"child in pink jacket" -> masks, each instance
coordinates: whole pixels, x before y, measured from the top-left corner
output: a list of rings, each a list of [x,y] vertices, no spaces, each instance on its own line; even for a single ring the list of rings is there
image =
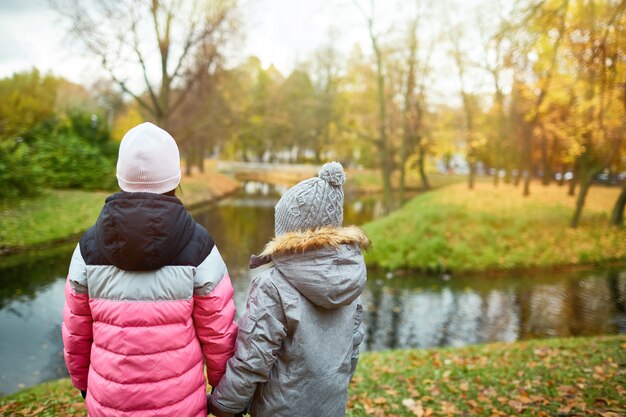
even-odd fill
[[[173,138],[165,131],[148,122],[129,130],[121,142],[117,167],[117,180],[122,191],[107,198],[96,224],[83,235],[72,257],[68,275],[62,327],[65,359],[73,384],[85,396],[88,414],[93,417],[132,416],[160,417],[171,416],[198,417],[207,415],[205,365],[209,384],[216,386],[224,373],[227,360],[233,355],[237,329],[234,318],[233,288],[225,265],[216,246],[207,231],[193,220],[173,191],[179,185],[181,173],[178,148]]]

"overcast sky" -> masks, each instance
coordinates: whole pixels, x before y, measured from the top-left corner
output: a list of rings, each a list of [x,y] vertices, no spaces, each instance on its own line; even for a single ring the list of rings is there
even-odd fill
[[[88,82],[94,73],[92,59],[80,52],[80,47],[67,37],[65,24],[50,7],[47,0],[0,0],[0,77],[35,67],[45,71],[50,70],[57,74],[78,82]],[[317,46],[326,41],[332,22],[333,13],[345,11],[345,7],[336,2],[297,0],[247,0],[242,7],[243,20],[245,25],[242,56],[255,55],[260,58],[265,66],[273,64],[282,71],[289,72],[297,62],[306,59]],[[346,30],[342,39],[346,43],[355,41],[355,36],[345,36],[352,31]]]
[[[299,62],[309,59],[314,50],[322,44],[329,42],[333,33],[332,42],[345,57],[357,42],[367,54],[371,52],[366,27],[353,2],[349,0],[242,0],[241,7],[245,35],[240,48],[232,58],[233,62],[253,54],[260,58],[264,66],[273,64],[283,73],[289,73]],[[35,67],[44,71],[50,71],[76,82],[88,85],[99,78],[105,76],[96,60],[82,52],[79,45],[67,36],[64,21],[51,9],[47,0],[0,0],[0,77],[6,77],[17,71],[23,71]],[[390,33],[392,27],[391,20],[402,16],[402,8],[413,6],[416,0],[379,0],[376,16],[380,31]],[[434,81],[443,94],[452,94],[458,88],[454,73],[446,62],[446,51],[437,50],[433,56],[439,77]],[[480,0],[470,0],[458,4],[475,4]]]

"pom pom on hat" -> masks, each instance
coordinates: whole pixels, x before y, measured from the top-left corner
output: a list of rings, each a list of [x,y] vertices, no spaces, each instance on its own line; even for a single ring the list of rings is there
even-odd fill
[[[337,162],[328,162],[323,165],[319,172],[318,176],[322,179],[327,182],[334,187],[339,187],[343,185],[346,181],[346,177],[345,173],[341,164]]]
[[[343,220],[343,208],[344,196],[342,186],[346,180],[346,176],[341,164],[337,162],[329,162],[322,166],[317,177],[310,178],[302,181],[285,192],[275,207],[275,231],[276,237],[288,232],[316,229],[323,226],[341,227]]]

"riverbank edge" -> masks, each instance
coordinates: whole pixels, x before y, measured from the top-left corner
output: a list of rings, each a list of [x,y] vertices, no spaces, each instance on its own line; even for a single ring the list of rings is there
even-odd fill
[[[390,412],[400,416],[454,415],[460,412],[445,412],[454,409],[477,415],[532,415],[536,412],[550,412],[571,402],[571,410],[579,407],[610,412],[611,410],[626,411],[626,405],[619,400],[626,391],[619,381],[624,379],[623,361],[626,335],[604,335],[585,337],[540,339],[472,345],[461,347],[392,350],[379,352],[363,352],[349,391],[348,416],[383,415]],[[68,377],[35,385],[0,398],[0,412],[47,416],[63,410],[65,416],[84,415],[84,403]],[[431,407],[431,413],[418,414],[416,410],[427,411]],[[548,375],[549,381],[540,380]],[[486,403],[493,403],[493,410]]]
[[[375,264],[367,265],[368,272],[372,272],[382,274],[392,274],[393,277],[407,277],[415,275],[423,275],[433,277],[474,277],[478,276],[497,277],[507,276],[511,274],[526,274],[551,272],[556,273],[563,273],[583,271],[589,271],[600,268],[617,268],[626,267],[626,257],[622,258],[608,259],[602,262],[588,263],[558,264],[542,267],[538,266],[484,269],[482,270],[462,270],[458,271],[448,270],[442,271],[414,268],[385,269]]]
[[[317,176],[320,166],[306,165],[288,169],[282,168],[274,170],[257,170],[242,168],[231,168],[217,166],[220,172],[231,175],[239,181],[244,182],[250,181],[266,183],[275,186],[290,187],[304,180]],[[378,171],[363,169],[346,169],[347,180],[344,186],[344,193],[354,196],[369,196],[383,193],[384,189]],[[465,176],[454,174],[442,174],[430,173],[429,178],[429,188],[424,188],[421,180],[414,175],[408,177],[404,190],[407,195],[429,192],[452,184],[467,181]],[[393,178],[392,192],[398,194],[400,190],[397,178]],[[486,178],[478,178],[478,181],[484,181]]]
[[[4,245],[0,246],[0,259],[5,259],[14,255],[19,255],[31,252],[56,248],[61,246],[78,240],[91,226],[87,226],[84,230],[57,238],[28,245]],[[211,187],[209,183],[205,190],[211,193],[211,197],[185,204],[185,196],[181,197],[187,210],[191,212],[208,207],[238,192],[241,188],[241,184],[235,179],[229,178],[229,181],[223,183],[221,187]],[[223,174],[217,174],[224,176]]]

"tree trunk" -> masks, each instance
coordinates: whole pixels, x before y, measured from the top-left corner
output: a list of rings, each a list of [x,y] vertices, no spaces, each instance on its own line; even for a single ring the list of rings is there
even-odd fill
[[[469,165],[468,185],[469,190],[470,189],[474,189],[475,181],[476,168],[476,164],[472,161]]]
[[[533,154],[534,141],[533,140],[533,125],[525,124],[523,129],[524,131],[524,163],[525,167],[523,172],[524,178],[523,196],[530,196],[530,184],[533,174],[533,169],[534,169],[532,156]]]
[[[548,147],[548,139],[545,133],[545,130],[542,125],[541,132],[542,130],[541,147],[541,159],[543,175],[542,178],[542,185],[546,186],[550,184],[552,173],[551,165]]]
[[[510,167],[506,167],[505,170],[504,183],[507,184],[511,184],[512,180],[512,170]]]
[[[202,141],[199,146],[198,153],[198,166],[200,173],[204,173],[205,172],[204,163],[204,159],[205,149],[204,144]]]
[[[378,141],[379,146],[378,146],[380,154],[381,166],[382,177],[383,183],[383,193],[385,209],[387,212],[391,210],[393,206],[393,194],[391,180],[391,170],[390,161],[386,144],[382,141]]]
[[[420,146],[419,151],[419,157],[418,161],[419,171],[421,179],[422,185],[423,190],[427,190],[431,188],[428,179],[427,175],[425,171],[425,166],[424,162],[425,156],[425,151],[423,147],[424,146]]]
[[[498,187],[499,183],[499,170],[496,168],[493,181],[494,187]]]
[[[524,172],[524,179],[523,196],[529,196],[530,194],[530,184],[532,177],[532,175],[531,170],[528,170]]]
[[[409,152],[409,150],[415,130],[413,112],[414,108],[415,82],[415,72],[417,48],[417,38],[416,34],[417,26],[417,20],[413,20],[409,28],[409,50],[407,74],[404,96],[403,123],[403,135],[400,152],[400,175],[399,194],[400,202],[403,203],[405,195],[406,167],[406,162]]]
[[[514,176],[513,183],[516,188],[519,185],[522,173],[521,169],[520,171],[519,169],[517,175]]]
[[[400,168],[399,198],[399,204],[403,204],[405,201],[405,174],[406,170],[405,165],[404,163],[401,163]]]
[[[581,217],[585,202],[587,193],[590,186],[591,185],[592,175],[586,175],[581,180],[580,187],[576,203],[576,207],[574,215],[571,222],[571,227],[575,229],[578,225]]]
[[[186,176],[191,176],[191,170],[193,162],[192,160],[193,156],[192,157],[193,153],[189,148],[186,153],[186,157],[185,161],[186,163],[185,170]]]
[[[572,172],[572,177],[570,181],[569,182],[568,192],[568,196],[575,196],[576,194],[576,187],[578,179],[578,160],[576,160],[573,167]]]
[[[373,30],[373,21],[369,18],[368,26],[370,37],[376,60],[377,76],[377,90],[379,113],[379,136],[377,143],[379,150],[383,188],[383,194],[385,210],[390,211],[393,206],[393,193],[391,181],[391,170],[392,172],[390,153],[387,141],[387,122],[385,88],[385,80],[383,72],[383,61],[382,54],[378,45],[378,40]]]
[[[612,211],[611,218],[611,224],[615,226],[622,226],[624,221],[624,212],[626,204],[626,183],[623,183],[622,190],[620,194]]]
[[[576,194],[577,179],[575,176],[570,180],[568,190],[568,196],[575,196]]]

